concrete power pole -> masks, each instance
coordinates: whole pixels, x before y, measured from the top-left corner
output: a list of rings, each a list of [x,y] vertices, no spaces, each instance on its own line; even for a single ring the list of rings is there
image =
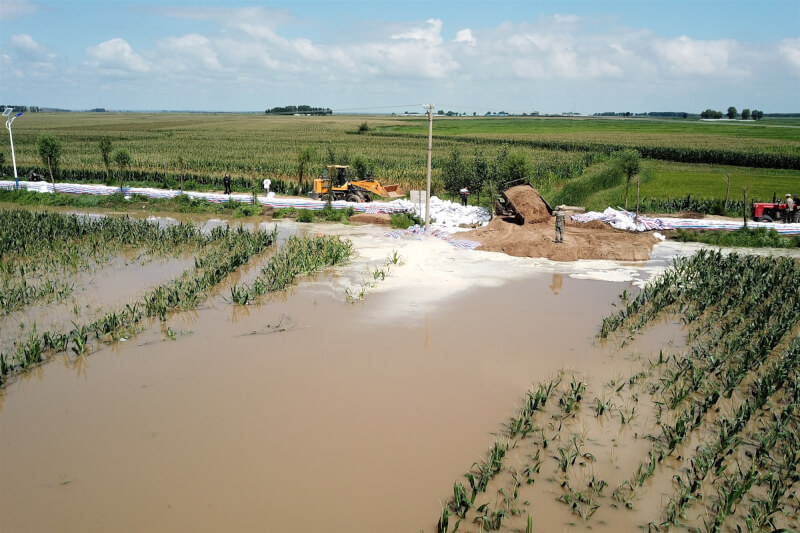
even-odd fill
[[[431,184],[432,152],[432,137],[433,113],[434,105],[430,104],[426,107],[428,108],[429,128],[427,158],[427,174],[426,197],[425,220],[425,232],[427,232],[429,228],[430,216],[430,206]]]

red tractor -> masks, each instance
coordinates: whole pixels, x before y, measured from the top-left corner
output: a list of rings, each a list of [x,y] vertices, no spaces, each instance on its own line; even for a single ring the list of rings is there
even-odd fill
[[[772,202],[757,202],[753,204],[754,208],[754,212],[753,216],[754,220],[761,222],[769,222],[786,220],[786,212],[788,205],[784,202],[779,202],[774,194]],[[797,201],[795,198],[795,204]]]

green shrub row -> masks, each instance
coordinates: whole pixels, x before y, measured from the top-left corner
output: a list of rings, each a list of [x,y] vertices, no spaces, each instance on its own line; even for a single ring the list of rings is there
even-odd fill
[[[180,175],[155,171],[136,170],[128,170],[124,183],[126,187],[137,186],[176,190],[181,188]],[[106,184],[112,186],[119,186],[119,181],[118,177],[107,181],[105,171],[86,169],[59,169],[53,173],[56,182]],[[183,178],[183,190],[224,190],[222,174],[214,175],[187,173]],[[234,192],[246,192],[261,191],[262,184],[260,179],[238,176],[231,176],[231,187]],[[297,183],[271,177],[270,191],[280,194],[293,195],[298,195],[299,188]],[[28,175],[32,171],[45,175],[48,182],[50,177],[39,167],[18,167],[18,175],[20,180],[26,180]],[[0,172],[7,180],[14,172],[8,167],[1,167]]]
[[[490,139],[478,137],[459,136],[457,137],[447,137],[448,141],[474,143],[499,144],[556,150],[594,152],[608,154],[625,149],[633,149],[639,152],[643,158],[686,163],[716,164],[757,168],[768,168],[800,170],[800,153],[793,152],[773,153],[756,150],[735,150],[647,145],[544,140],[516,139],[505,138],[501,139]],[[415,133],[383,132],[373,132],[372,135],[392,137],[424,137],[424,135]]]

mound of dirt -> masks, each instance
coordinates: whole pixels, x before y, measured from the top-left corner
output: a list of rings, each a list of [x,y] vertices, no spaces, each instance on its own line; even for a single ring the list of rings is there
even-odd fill
[[[385,225],[391,225],[391,217],[389,214],[385,213],[370,214],[366,213],[358,213],[349,217],[350,222]]]
[[[546,205],[537,190],[527,185],[519,185],[506,190],[505,194],[509,200],[524,218],[525,224],[534,224],[546,222],[551,220],[551,216],[547,209]]]
[[[512,256],[527,257],[540,257],[558,261],[573,261],[581,259],[599,259],[625,261],[644,261],[649,259],[653,246],[657,241],[650,233],[635,233],[615,229],[605,223],[591,224],[573,223],[567,224],[564,230],[564,243],[554,243],[555,233],[554,222],[547,224],[542,223],[517,225],[496,217],[486,226],[470,232],[458,234],[460,238],[481,242],[480,250],[502,252]]]

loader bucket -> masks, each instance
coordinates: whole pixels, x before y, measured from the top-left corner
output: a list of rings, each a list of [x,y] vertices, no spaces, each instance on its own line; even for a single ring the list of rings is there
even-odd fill
[[[400,188],[398,184],[393,184],[391,185],[387,185],[383,186],[386,192],[388,197],[393,198],[398,198],[404,196],[403,192]]]

